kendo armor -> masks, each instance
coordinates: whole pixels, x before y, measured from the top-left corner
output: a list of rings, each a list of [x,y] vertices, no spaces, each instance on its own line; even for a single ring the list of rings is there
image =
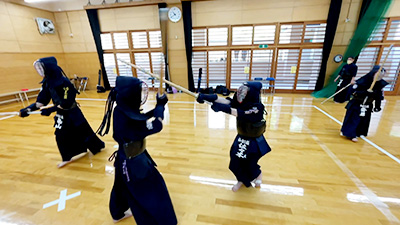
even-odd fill
[[[130,159],[142,153],[146,148],[146,139],[143,139],[143,140],[128,142],[130,143],[125,143],[123,146],[126,157]]]
[[[244,137],[253,138],[259,137],[265,132],[266,128],[266,122],[263,117],[263,113],[256,115],[260,118],[256,118],[252,121],[247,121],[242,119],[238,119],[241,117],[237,117],[237,130],[238,134]],[[246,111],[251,109],[254,105],[254,103],[261,103],[260,98],[260,92],[263,85],[259,82],[247,82],[243,84],[249,88],[247,92],[245,97],[242,102],[238,102],[238,92],[233,97],[231,107]]]
[[[238,134],[244,137],[255,138],[261,136],[266,130],[266,121],[263,119],[262,121],[256,122],[247,122],[237,119],[237,130]]]

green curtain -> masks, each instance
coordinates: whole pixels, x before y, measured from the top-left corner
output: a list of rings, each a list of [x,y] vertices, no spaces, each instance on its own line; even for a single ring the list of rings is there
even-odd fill
[[[317,98],[329,97],[335,93],[337,85],[334,80],[340,71],[342,67],[346,64],[347,57],[351,56],[355,56],[359,55],[361,51],[369,42],[369,38],[375,28],[382,19],[390,6],[393,0],[372,0],[369,6],[366,10],[357,27],[345,53],[343,58],[344,60],[340,66],[335,71],[331,76],[326,86],[322,90],[313,92],[312,95]]]

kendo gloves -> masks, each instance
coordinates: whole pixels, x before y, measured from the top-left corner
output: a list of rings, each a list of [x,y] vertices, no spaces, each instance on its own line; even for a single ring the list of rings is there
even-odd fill
[[[219,97],[215,94],[204,94],[200,93],[197,98],[197,100],[196,98],[197,102],[202,103],[204,103],[204,101],[213,102],[217,100],[218,98]]]
[[[165,104],[167,104],[168,100],[167,95],[165,94],[160,97],[157,93],[156,101],[157,100],[156,106],[154,110],[154,117],[158,118],[159,116],[163,121],[164,117]]]
[[[156,98],[157,102],[156,105],[161,105],[165,106],[163,105],[167,104],[168,100],[167,95],[165,93],[160,97],[158,93],[157,94]]]
[[[57,106],[52,106],[54,107],[46,108],[42,109],[41,111],[41,115],[46,116],[50,116],[50,114],[56,111],[57,111]]]
[[[219,112],[220,111],[224,112],[228,114],[231,114],[231,109],[230,105],[218,103],[216,102],[215,101],[211,107],[215,112]]]
[[[39,109],[36,105],[36,103],[34,103],[32,104],[27,107],[20,110],[20,112],[19,116],[21,117],[25,117],[29,116],[28,112],[37,110]]]

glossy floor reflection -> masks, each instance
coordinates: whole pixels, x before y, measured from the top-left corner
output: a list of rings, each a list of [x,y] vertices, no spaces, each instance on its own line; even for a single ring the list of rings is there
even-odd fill
[[[273,150],[259,161],[263,172],[263,184],[261,188],[242,188],[235,194],[229,189],[236,181],[229,169],[229,150],[236,133],[235,117],[213,112],[209,105],[196,103],[192,97],[180,93],[169,95],[163,131],[148,138],[147,149],[155,161],[167,184],[180,224],[343,224],[381,224],[400,224],[400,164],[394,159],[400,159],[400,97],[387,96],[381,112],[373,114],[368,138],[355,143],[339,136],[340,125],[345,113],[344,105],[331,102],[320,104],[324,99],[315,99],[308,95],[278,94],[261,96],[268,112],[266,138]],[[25,118],[0,116],[0,224],[113,224],[108,211],[108,200],[113,181],[113,164],[106,159],[114,152],[116,144],[110,134],[102,138],[106,143],[106,149],[95,156],[88,154],[83,158],[61,169],[57,169],[56,165],[60,158],[54,138],[53,118],[35,115]],[[97,128],[103,116],[106,94],[99,94],[93,91],[88,91],[79,95],[81,108],[93,129]],[[70,195],[80,191],[81,195],[66,201],[64,210],[57,212],[57,205],[43,209],[43,205],[59,198],[60,192],[66,189]],[[0,106],[0,112],[16,111],[22,106],[15,104]],[[144,109],[149,111],[155,104],[155,93],[151,93]],[[130,218],[118,224],[134,224],[134,219]]]

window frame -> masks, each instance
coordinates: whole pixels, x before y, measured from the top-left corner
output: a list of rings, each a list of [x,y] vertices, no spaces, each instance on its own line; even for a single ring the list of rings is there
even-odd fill
[[[107,49],[103,50],[103,54],[113,54],[114,56],[116,72],[117,72],[117,76],[120,76],[120,72],[118,66],[118,61],[116,55],[118,53],[129,53],[130,59],[131,59],[131,63],[136,64],[135,58],[134,55],[136,53],[148,53],[149,57],[150,71],[152,74],[153,72],[152,58],[151,53],[159,52],[162,53],[162,46],[157,48],[151,48],[150,41],[150,35],[149,33],[153,31],[162,31],[159,29],[143,29],[141,30],[131,30],[119,31],[101,32],[101,34],[110,34],[111,36],[112,45],[112,49]],[[148,48],[133,48],[133,44],[132,35],[133,32],[146,32],[146,36]],[[126,33],[128,38],[128,42],[129,48],[127,49],[116,49],[114,35],[116,33]],[[138,77],[137,71],[136,69],[132,67],[131,69],[134,77]]]
[[[270,73],[266,76],[276,78],[277,62],[278,53],[279,49],[296,48],[300,49],[298,59],[298,64],[295,76],[295,83],[292,89],[277,89],[278,92],[285,93],[310,93],[313,91],[307,90],[296,90],[297,82],[300,68],[299,65],[301,58],[301,53],[303,48],[323,48],[323,42],[304,42],[305,31],[306,25],[311,24],[326,23],[326,21],[318,20],[315,21],[310,21],[283,23],[270,23],[248,24],[217,26],[205,26],[193,27],[192,30],[201,29],[206,29],[206,46],[192,46],[193,52],[199,51],[200,52],[206,52],[206,71],[203,67],[203,74],[202,78],[207,77],[207,87],[209,87],[209,63],[208,52],[220,50],[223,51],[227,51],[226,66],[226,82],[225,86],[230,90],[232,71],[232,51],[250,50],[249,76],[249,81],[252,81],[253,55],[254,50],[261,50],[264,48],[259,48],[260,44],[254,44],[255,26],[262,26],[275,25],[274,44],[269,44],[267,49],[272,50],[272,59]],[[289,25],[292,24],[302,24],[303,28],[301,42],[297,43],[279,44],[280,29],[282,25]],[[220,27],[228,27],[228,42],[226,46],[209,46],[209,41],[208,28],[218,28]],[[252,40],[251,45],[232,45],[233,35],[233,27],[247,27],[252,25]],[[194,71],[192,72],[196,73],[199,71]]]

